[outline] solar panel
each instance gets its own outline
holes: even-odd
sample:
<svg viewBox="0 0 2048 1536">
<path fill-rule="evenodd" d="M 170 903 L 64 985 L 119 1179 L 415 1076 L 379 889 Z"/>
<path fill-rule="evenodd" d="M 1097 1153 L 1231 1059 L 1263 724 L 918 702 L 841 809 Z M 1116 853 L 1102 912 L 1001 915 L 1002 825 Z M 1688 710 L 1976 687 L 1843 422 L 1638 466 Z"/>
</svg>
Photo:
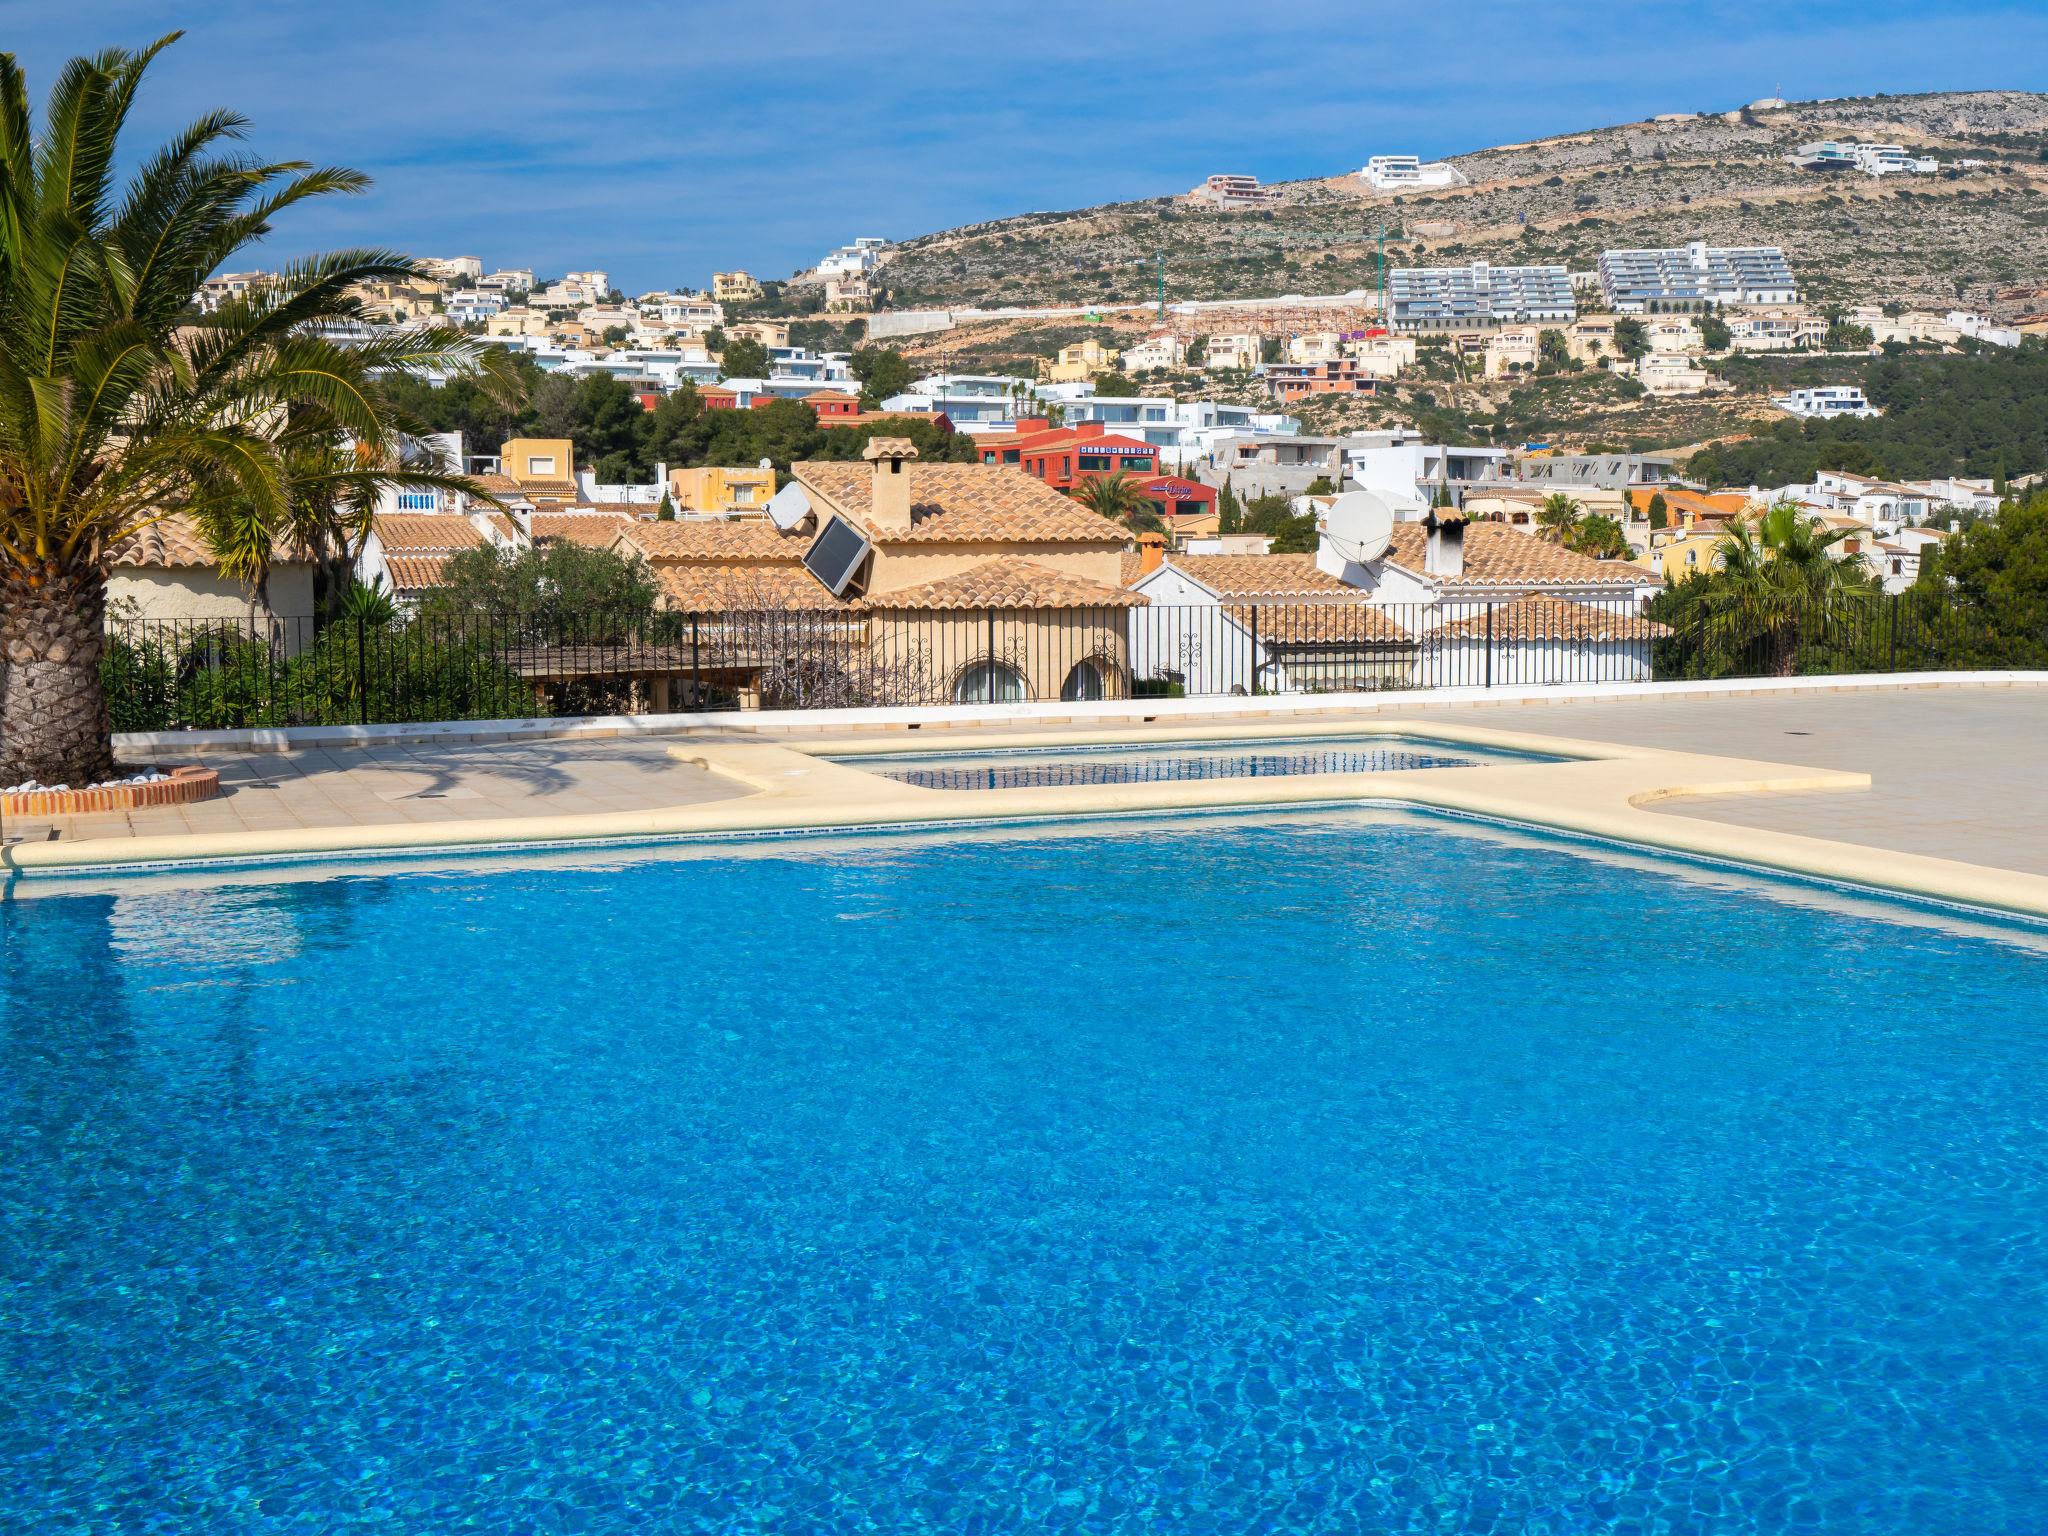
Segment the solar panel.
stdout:
<svg viewBox="0 0 2048 1536">
<path fill-rule="evenodd" d="M 803 556 L 803 565 L 836 597 L 842 596 L 870 553 L 872 546 L 866 535 L 842 517 L 835 515 L 825 523 Z"/>
</svg>

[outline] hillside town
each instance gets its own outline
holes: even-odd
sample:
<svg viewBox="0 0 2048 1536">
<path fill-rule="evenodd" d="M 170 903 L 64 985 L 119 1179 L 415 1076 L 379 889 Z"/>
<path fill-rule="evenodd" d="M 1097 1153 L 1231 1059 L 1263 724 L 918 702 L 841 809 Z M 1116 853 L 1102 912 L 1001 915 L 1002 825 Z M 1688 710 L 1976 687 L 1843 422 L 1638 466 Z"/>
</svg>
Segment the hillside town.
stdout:
<svg viewBox="0 0 2048 1536">
<path fill-rule="evenodd" d="M 933 505 L 965 514 L 987 559 L 937 583 L 892 579 L 888 525 L 866 511 L 873 550 L 857 577 L 832 589 L 806 574 L 805 550 L 844 500 L 820 489 L 827 464 L 789 461 L 649 463 L 636 479 L 604 478 L 590 444 L 566 436 L 479 441 L 438 433 L 431 450 L 451 472 L 475 475 L 479 492 L 390 490 L 354 556 L 354 579 L 417 607 L 464 550 L 516 558 L 566 540 L 645 565 L 671 609 L 700 616 L 754 609 L 959 608 L 976 599 L 1114 610 L 1134 601 L 1227 604 L 1281 593 L 1319 601 L 1423 607 L 1416 631 L 1466 622 L 1455 550 L 1483 548 L 1492 596 L 1641 607 L 1668 584 L 1717 569 L 1724 540 L 1782 507 L 1826 532 L 1828 553 L 1887 595 L 1912 589 L 1929 549 L 1997 508 L 2009 489 L 1989 476 L 1886 477 L 1825 468 L 1798 480 L 1727 487 L 1690 480 L 1678 455 L 1591 444 L 1484 444 L 1431 436 L 1415 419 L 1323 432 L 1304 429 L 1307 410 L 1332 399 L 1371 399 L 1422 373 L 1494 380 L 1601 375 L 1650 400 L 1723 391 L 1715 359 L 2011 351 L 2048 331 L 2048 314 L 2001 326 L 1980 314 L 1871 306 L 1825 314 L 1805 301 L 1786 252 L 1769 245 L 1604 250 L 1593 267 L 1393 266 L 1341 310 L 1299 305 L 1232 308 L 1238 330 L 1199 330 L 1215 307 L 1159 302 L 1152 331 L 1096 329 L 1013 373 L 924 373 L 888 343 L 923 323 L 880 307 L 891 245 L 860 236 L 781 284 L 723 270 L 706 286 L 624 295 L 601 268 L 548 277 L 469 256 L 420 258 L 414 276 L 356 290 L 356 318 L 327 331 L 342 346 L 403 328 L 455 327 L 543 379 L 615 381 L 641 413 L 795 412 L 846 457 L 876 465 L 876 493 L 926 449 L 909 480 L 947 487 Z M 115 592 L 138 618 L 176 622 L 224 616 L 241 601 L 201 559 L 199 542 L 154 530 L 117 551 Z M 1870 420 L 1881 413 L 1857 385 L 1790 387 L 1770 403 L 1786 420 Z M 1081 576 L 1038 520 L 1071 539 L 1096 511 L 1109 518 L 1092 542 L 1128 557 Z M 1351 558 L 1339 527 L 1366 499 L 1394 538 L 1372 562 Z M 273 275 L 238 271 L 209 278 L 194 299 L 201 316 L 263 292 Z M 1440 166 L 1376 155 L 1360 175 L 1379 187 L 1450 184 Z M 265 599 L 276 619 L 314 611 L 311 568 L 274 572 Z M 1203 193 L 1225 207 L 1257 203 L 1255 179 L 1218 175 Z M 1259 687 L 1332 686 L 1333 673 L 1277 665 Z M 1867 174 L 1909 174 L 1868 146 L 1854 146 Z M 1344 328 L 1315 328 L 1319 312 L 1340 314 Z M 1423 540 L 1403 559 L 1404 528 Z"/>
<path fill-rule="evenodd" d="M 2048 16 L 1983 0 L 1796 16 L 1771 7 L 1179 5 L 1138 41 L 1128 7 L 471 7 L 416 1 L 195 14 L 190 35 L 103 37 L 91 7 L 15 8 L 0 63 L 0 1536 L 873 1533 L 1934 1536 L 2048 1532 L 2048 1048 Z M 2015 88 L 1787 100 L 1778 71 L 1815 93 L 1993 73 Z"/>
</svg>

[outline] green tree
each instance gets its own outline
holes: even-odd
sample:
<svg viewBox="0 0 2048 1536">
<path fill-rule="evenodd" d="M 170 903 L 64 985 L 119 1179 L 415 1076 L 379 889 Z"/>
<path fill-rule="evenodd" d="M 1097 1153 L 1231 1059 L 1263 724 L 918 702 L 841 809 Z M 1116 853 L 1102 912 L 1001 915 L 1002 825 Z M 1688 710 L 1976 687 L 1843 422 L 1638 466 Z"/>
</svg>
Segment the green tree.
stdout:
<svg viewBox="0 0 2048 1536">
<path fill-rule="evenodd" d="M 769 360 L 766 348 L 754 337 L 727 337 L 719 357 L 720 378 L 764 378 L 769 370 Z"/>
<path fill-rule="evenodd" d="M 1614 518 L 1604 514 L 1589 514 L 1580 521 L 1568 539 L 1568 547 L 1581 554 L 1598 559 L 1618 559 L 1628 557 L 1630 548 L 1623 526 Z"/>
<path fill-rule="evenodd" d="M 1716 569 L 1708 576 L 1701 603 L 1706 612 L 1763 638 L 1771 676 L 1795 674 L 1802 626 L 1833 621 L 1851 604 L 1874 598 L 1878 585 L 1860 560 L 1844 556 L 1838 547 L 1854 531 L 1846 528 L 1829 529 L 1793 502 L 1773 504 L 1760 518 L 1734 520 L 1715 546 Z"/>
<path fill-rule="evenodd" d="M 1122 471 L 1083 479 L 1072 491 L 1073 497 L 1100 515 L 1133 531 L 1158 531 L 1164 528 L 1136 480 Z"/>
<path fill-rule="evenodd" d="M 419 619 L 444 622 L 488 620 L 506 626 L 508 636 L 567 634 L 581 640 L 614 639 L 653 615 L 658 595 L 657 583 L 643 561 L 603 548 L 593 548 L 564 539 L 520 551 L 484 546 L 457 553 L 444 566 L 441 582 L 421 599 Z"/>
<path fill-rule="evenodd" d="M 1668 503 L 1661 493 L 1653 493 L 1647 508 L 1649 527 L 1654 531 L 1664 530 L 1670 526 Z"/>
<path fill-rule="evenodd" d="M 394 405 L 383 380 L 432 367 L 472 373 L 479 361 L 468 339 L 448 329 L 389 330 L 358 346 L 340 347 L 319 336 L 319 322 L 358 318 L 353 285 L 417 275 L 409 259 L 380 251 L 349 250 L 287 264 L 273 284 L 219 309 L 199 328 L 180 329 L 200 281 L 268 233 L 275 217 L 310 199 L 364 188 L 360 173 L 222 153 L 247 127 L 233 112 L 208 112 L 151 155 L 122 154 L 121 135 L 145 72 L 176 32 L 138 52 L 113 50 L 67 63 L 51 92 L 39 135 L 31 116 L 26 78 L 13 54 L 0 54 L 0 781 L 91 783 L 112 775 L 110 717 L 102 671 L 109 548 L 172 513 L 189 516 L 230 580 L 259 585 L 279 544 L 313 523 L 337 540 L 360 537 L 379 489 L 390 485 L 474 489 L 406 449 L 418 426 Z M 117 164 L 136 165 L 126 186 L 116 185 Z"/>
<path fill-rule="evenodd" d="M 1275 493 L 1268 493 L 1253 498 L 1244 505 L 1243 529 L 1247 532 L 1275 535 L 1293 515 L 1291 502 L 1288 497 Z"/>
<path fill-rule="evenodd" d="M 1328 476 L 1319 475 L 1306 487 L 1305 495 L 1331 495 L 1336 493 L 1336 487 Z"/>
<path fill-rule="evenodd" d="M 1618 356 L 1630 360 L 1639 359 L 1650 352 L 1650 345 L 1645 326 L 1640 319 L 1632 316 L 1622 316 L 1615 321 L 1613 332 L 1613 344 Z"/>
<path fill-rule="evenodd" d="M 1228 534 L 1240 532 L 1243 528 L 1243 510 L 1234 492 L 1230 479 L 1226 477 L 1225 484 L 1219 489 L 1218 498 L 1219 533 Z"/>
<path fill-rule="evenodd" d="M 1552 328 L 1540 330 L 1538 338 L 1539 356 L 1538 373 L 1551 374 L 1567 370 L 1573 362 L 1567 339 L 1562 331 Z"/>
<path fill-rule="evenodd" d="M 905 393 L 913 381 L 911 365 L 898 350 L 886 348 L 866 347 L 852 352 L 850 360 L 851 370 L 861 386 L 860 394 L 864 410 L 877 409 L 883 400 Z"/>
<path fill-rule="evenodd" d="M 1272 530 L 1268 553 L 1275 554 L 1312 553 L 1318 548 L 1319 540 L 1314 514 L 1296 515 L 1281 518 Z"/>
<path fill-rule="evenodd" d="M 1726 321 L 1716 313 L 1709 311 L 1698 316 L 1697 324 L 1703 347 L 1710 352 L 1726 352 L 1732 344 L 1732 332 Z"/>
<path fill-rule="evenodd" d="M 1577 533 L 1584 515 L 1581 505 L 1564 492 L 1555 492 L 1548 496 L 1536 514 L 1539 536 L 1560 544 L 1570 544 Z"/>
</svg>

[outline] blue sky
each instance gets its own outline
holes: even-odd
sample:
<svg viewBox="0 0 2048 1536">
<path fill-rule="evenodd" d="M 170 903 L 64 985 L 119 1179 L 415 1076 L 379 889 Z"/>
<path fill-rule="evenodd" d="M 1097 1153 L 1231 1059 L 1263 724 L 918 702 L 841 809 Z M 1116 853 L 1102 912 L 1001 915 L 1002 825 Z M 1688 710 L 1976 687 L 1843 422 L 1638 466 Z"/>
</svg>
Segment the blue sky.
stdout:
<svg viewBox="0 0 2048 1536">
<path fill-rule="evenodd" d="M 0 44 L 23 58 L 38 98 L 64 57 L 185 27 L 188 35 L 158 63 L 135 126 L 152 141 L 202 109 L 228 105 L 252 117 L 259 152 L 356 166 L 377 178 L 370 195 L 296 213 L 278 229 L 268 257 L 358 242 L 541 269 L 603 267 L 627 290 L 705 282 L 715 267 L 779 277 L 859 233 L 898 238 L 1005 214 L 1179 191 L 1222 169 L 1278 180 L 1355 168 L 1372 152 L 1448 153 L 1673 110 L 1724 109 L 1776 91 L 1793 98 L 1977 87 L 2048 89 L 2048 5 L 1878 1 L 1831 8 L 1730 0 L 1389 4 L 1365 0 L 1087 4 L 1042 0 L 696 3 L 467 4 L 417 0 L 218 0 L 182 7 L 123 0 L 0 0 Z"/>
</svg>

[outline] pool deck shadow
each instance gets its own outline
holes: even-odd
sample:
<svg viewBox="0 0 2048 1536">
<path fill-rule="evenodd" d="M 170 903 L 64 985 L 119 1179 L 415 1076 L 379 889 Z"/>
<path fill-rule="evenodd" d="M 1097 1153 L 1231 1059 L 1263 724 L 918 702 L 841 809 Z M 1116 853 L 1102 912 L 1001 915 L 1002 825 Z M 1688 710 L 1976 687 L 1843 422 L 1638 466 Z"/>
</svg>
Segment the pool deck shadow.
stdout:
<svg viewBox="0 0 2048 1536">
<path fill-rule="evenodd" d="M 2002 911 L 2048 916 L 2048 876 L 1672 813 L 1668 801 L 1742 795 L 1868 791 L 1872 776 L 1850 769 L 1807 766 L 1505 729 L 1438 715 L 1422 719 L 1346 717 L 1031 730 L 947 730 L 939 737 L 903 734 L 773 740 L 681 737 L 579 749 L 598 761 L 633 757 L 641 794 L 673 793 L 671 803 L 607 806 L 586 796 L 549 806 L 560 769 L 549 752 L 525 771 L 508 773 L 506 794 L 429 817 L 358 803 L 350 817 L 320 826 L 303 823 L 156 831 L 17 844 L 0 852 L 9 877 L 533 845 L 670 839 L 706 834 L 777 833 L 1380 802 L 1463 813 L 1703 858 Z M 933 789 L 907 784 L 838 758 L 1033 747 L 1356 738 L 1403 734 L 1566 759 L 1380 772 L 968 790 Z M 512 804 L 520 814 L 490 814 Z"/>
</svg>

